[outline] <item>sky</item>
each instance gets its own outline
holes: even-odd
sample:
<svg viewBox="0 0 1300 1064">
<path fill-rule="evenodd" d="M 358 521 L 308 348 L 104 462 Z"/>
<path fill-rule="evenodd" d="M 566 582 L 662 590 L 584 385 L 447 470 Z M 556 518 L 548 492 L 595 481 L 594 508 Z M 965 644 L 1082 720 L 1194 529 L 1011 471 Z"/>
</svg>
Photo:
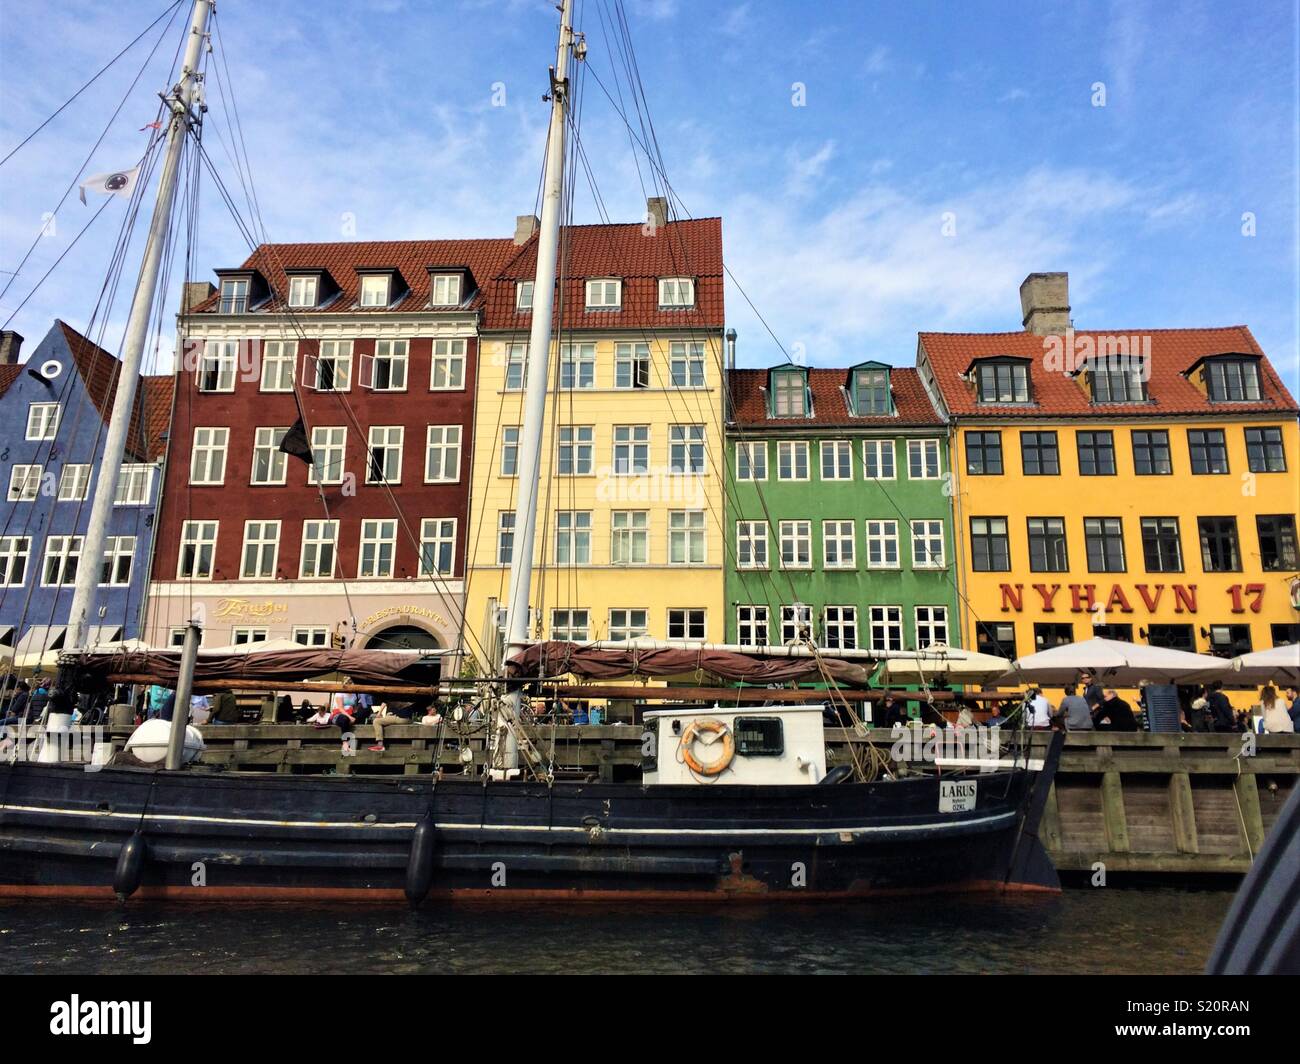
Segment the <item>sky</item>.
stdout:
<svg viewBox="0 0 1300 1064">
<path fill-rule="evenodd" d="M 1300 395 L 1299 8 L 1296 0 L 1100 0 L 1050 3 L 703 0 L 622 0 L 667 177 L 691 216 L 722 216 L 726 262 L 736 278 L 725 294 L 741 365 L 769 366 L 790 356 L 813 365 L 845 365 L 867 359 L 913 365 L 918 331 L 1006 331 L 1020 328 L 1019 283 L 1031 271 L 1068 271 L 1075 327 L 1129 332 L 1144 329 L 1248 324 L 1295 394 Z M 217 53 L 228 65 L 264 228 L 272 241 L 508 236 L 536 203 L 558 14 L 544 0 L 219 1 Z M 96 306 L 126 204 L 115 199 L 74 247 L 68 247 L 102 201 L 83 206 L 74 191 L 48 224 L 49 214 L 89 153 L 84 174 L 128 167 L 141 155 L 189 10 L 183 3 L 150 64 L 144 62 L 162 24 L 0 168 L 0 270 L 14 271 L 34 239 L 37 247 L 19 274 L 0 273 L 0 315 L 34 347 L 57 316 L 82 329 Z M 6 154 L 163 10 L 168 0 L 51 0 L 38 4 L 0 0 L 0 158 Z M 646 194 L 624 125 L 594 80 L 614 91 L 619 60 L 603 20 L 616 0 L 575 0 L 589 55 L 581 133 L 601 202 L 613 221 L 642 221 Z M 196 280 L 244 261 L 248 248 L 210 181 L 204 185 L 192 257 Z M 213 163 L 243 208 L 224 96 L 210 83 L 205 137 Z M 128 280 L 106 314 L 106 346 L 118 349 L 140 240 L 128 252 Z M 584 172 L 577 180 L 575 221 L 601 220 Z M 125 93 L 126 103 L 97 150 L 90 149 Z M 165 296 L 168 319 L 179 301 L 177 271 Z M 61 254 L 66 256 L 35 294 L 29 292 Z M 168 363 L 166 336 L 150 365 Z"/>
</svg>

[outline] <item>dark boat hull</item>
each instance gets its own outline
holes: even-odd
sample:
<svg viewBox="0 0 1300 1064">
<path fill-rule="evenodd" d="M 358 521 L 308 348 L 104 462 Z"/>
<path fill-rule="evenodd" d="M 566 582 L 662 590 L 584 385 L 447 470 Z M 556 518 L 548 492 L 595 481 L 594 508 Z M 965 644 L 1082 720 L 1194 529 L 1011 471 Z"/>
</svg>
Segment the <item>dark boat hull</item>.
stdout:
<svg viewBox="0 0 1300 1064">
<path fill-rule="evenodd" d="M 199 901 L 334 899 L 396 900 L 455 895 L 501 899 L 547 896 L 598 900 L 613 897 L 812 899 L 945 889 L 1059 889 L 1054 869 L 1034 834 L 1050 772 L 1001 771 L 977 775 L 977 808 L 967 813 L 940 812 L 940 782 L 933 777 L 828 786 L 646 786 L 612 783 L 510 783 L 463 780 L 330 778 L 112 768 L 90 773 L 77 766 L 20 763 L 0 767 L 0 896 L 112 898 L 115 893 Z"/>
</svg>

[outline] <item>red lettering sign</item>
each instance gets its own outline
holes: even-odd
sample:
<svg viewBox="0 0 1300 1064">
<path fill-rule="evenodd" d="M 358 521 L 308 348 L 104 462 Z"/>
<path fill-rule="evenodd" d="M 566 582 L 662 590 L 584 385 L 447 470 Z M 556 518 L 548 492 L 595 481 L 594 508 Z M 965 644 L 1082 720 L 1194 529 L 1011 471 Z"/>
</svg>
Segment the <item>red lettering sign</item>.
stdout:
<svg viewBox="0 0 1300 1064">
<path fill-rule="evenodd" d="M 1040 596 L 1043 601 L 1043 612 L 1054 612 L 1054 598 L 1060 589 L 1061 585 L 1057 584 L 1050 585 L 1050 592 L 1047 585 L 1043 584 L 1035 584 L 1031 586 Z"/>
</svg>

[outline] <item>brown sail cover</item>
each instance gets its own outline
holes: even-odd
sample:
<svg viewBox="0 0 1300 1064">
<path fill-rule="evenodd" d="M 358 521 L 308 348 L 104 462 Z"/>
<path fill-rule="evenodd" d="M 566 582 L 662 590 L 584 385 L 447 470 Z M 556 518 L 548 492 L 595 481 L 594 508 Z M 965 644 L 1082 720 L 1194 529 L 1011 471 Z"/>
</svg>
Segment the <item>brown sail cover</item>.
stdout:
<svg viewBox="0 0 1300 1064">
<path fill-rule="evenodd" d="M 439 666 L 410 654 L 381 650 L 305 647 L 301 650 L 282 650 L 211 656 L 199 653 L 193 679 L 211 681 L 231 679 L 264 682 L 292 682 L 335 673 L 346 675 L 355 683 L 376 684 L 396 682 L 428 684 L 438 681 Z M 178 679 L 181 651 L 148 650 L 77 655 L 74 660 L 76 667 L 94 676 L 139 675 L 154 677 L 163 686 L 173 686 Z"/>
<path fill-rule="evenodd" d="M 820 663 L 812 657 L 768 657 L 717 650 L 666 648 L 642 649 L 599 649 L 568 642 L 549 641 L 534 645 L 506 662 L 507 675 L 514 678 L 551 677 L 570 675 L 581 678 L 604 679 L 633 676 L 658 677 L 690 675 L 700 671 L 722 680 L 760 685 L 798 681 L 811 682 L 822 681 L 827 677 L 842 685 L 866 686 L 875 664 L 864 665 L 824 656 Z"/>
</svg>

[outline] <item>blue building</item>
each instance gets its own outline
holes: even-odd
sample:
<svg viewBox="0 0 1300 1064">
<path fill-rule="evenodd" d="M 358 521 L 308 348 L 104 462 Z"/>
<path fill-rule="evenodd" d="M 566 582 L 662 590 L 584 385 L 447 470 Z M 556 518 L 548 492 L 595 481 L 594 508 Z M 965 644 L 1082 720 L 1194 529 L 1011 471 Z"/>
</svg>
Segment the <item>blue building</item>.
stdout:
<svg viewBox="0 0 1300 1064">
<path fill-rule="evenodd" d="M 59 320 L 25 361 L 18 363 L 23 338 L 12 332 L 0 333 L 0 490 L 5 494 L 0 516 L 0 667 L 11 657 L 15 665 L 31 667 L 44 658 L 48 665 L 63 646 L 78 566 L 87 563 L 81 553 L 120 366 L 118 359 Z M 105 550 L 89 637 L 91 644 L 135 637 L 140 630 L 173 391 L 171 375 L 141 377 Z"/>
</svg>

